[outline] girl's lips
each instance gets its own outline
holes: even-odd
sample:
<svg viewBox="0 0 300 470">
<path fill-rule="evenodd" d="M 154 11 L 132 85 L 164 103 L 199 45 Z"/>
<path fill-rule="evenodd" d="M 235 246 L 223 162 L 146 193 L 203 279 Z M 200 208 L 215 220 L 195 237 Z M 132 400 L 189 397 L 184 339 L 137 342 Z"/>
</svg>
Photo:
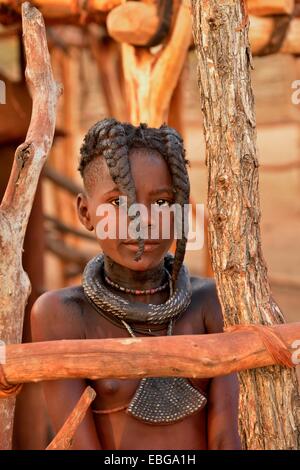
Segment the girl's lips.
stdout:
<svg viewBox="0 0 300 470">
<path fill-rule="evenodd" d="M 145 242 L 144 247 L 144 252 L 149 252 L 155 250 L 159 245 L 159 243 L 157 242 Z M 133 242 L 131 243 L 124 243 L 125 246 L 131 251 L 137 251 L 139 247 L 138 244 L 138 243 Z"/>
</svg>

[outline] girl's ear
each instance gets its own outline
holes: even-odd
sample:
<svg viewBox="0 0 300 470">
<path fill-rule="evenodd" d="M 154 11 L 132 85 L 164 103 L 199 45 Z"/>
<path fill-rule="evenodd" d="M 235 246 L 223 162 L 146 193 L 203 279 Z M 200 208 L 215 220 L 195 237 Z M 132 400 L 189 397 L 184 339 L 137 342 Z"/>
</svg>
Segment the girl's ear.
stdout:
<svg viewBox="0 0 300 470">
<path fill-rule="evenodd" d="M 94 230 L 94 227 L 92 223 L 90 214 L 88 206 L 88 201 L 86 195 L 83 193 L 79 193 L 77 196 L 77 210 L 78 216 L 80 220 L 83 225 L 87 230 L 92 231 Z"/>
</svg>

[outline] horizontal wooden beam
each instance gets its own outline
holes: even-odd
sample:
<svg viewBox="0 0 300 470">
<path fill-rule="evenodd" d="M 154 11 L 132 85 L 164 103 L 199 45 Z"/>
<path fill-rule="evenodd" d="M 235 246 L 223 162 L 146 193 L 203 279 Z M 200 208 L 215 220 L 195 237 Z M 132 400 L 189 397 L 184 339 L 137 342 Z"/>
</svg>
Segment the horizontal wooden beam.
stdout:
<svg viewBox="0 0 300 470">
<path fill-rule="evenodd" d="M 248 9 L 250 14 L 260 16 L 267 16 L 287 14 L 292 14 L 294 10 L 295 4 L 295 0 L 246 0 L 248 5 Z"/>
<path fill-rule="evenodd" d="M 49 233 L 46 236 L 46 246 L 47 250 L 65 262 L 68 262 L 78 264 L 83 267 L 87 264 L 86 263 L 96 254 L 91 250 L 81 250 L 67 244 L 61 239 L 55 237 Z"/>
<path fill-rule="evenodd" d="M 136 45 L 141 45 L 146 44 L 149 39 L 155 33 L 155 21 L 150 22 L 150 13 L 148 16 L 149 20 L 147 24 L 142 22 L 142 12 L 137 9 L 136 16 L 136 21 L 130 24 L 127 17 L 122 21 L 121 11 L 129 9 L 125 3 L 119 10 L 110 14 L 108 18 L 108 32 L 115 40 Z M 277 26 L 276 20 L 277 16 L 271 17 L 255 16 L 251 15 L 250 20 L 249 37 L 253 56 L 257 55 L 269 42 Z M 291 22 L 286 33 L 286 37 L 280 50 L 281 53 L 298 55 L 300 52 L 300 18 L 294 18 Z M 110 17 L 114 20 L 110 22 Z M 152 19 L 155 17 L 152 13 Z"/>
<path fill-rule="evenodd" d="M 250 19 L 249 38 L 251 46 L 252 54 L 257 55 L 269 42 L 273 32 L 276 27 L 276 22 L 273 18 L 269 17 L 265 17 L 251 16 Z M 281 53 L 292 54 L 300 54 L 300 18 L 294 18 L 291 22 L 288 28 L 287 34 L 285 39 L 280 50 Z"/>
<path fill-rule="evenodd" d="M 119 42 L 123 42 L 134 45 L 142 46 L 148 43 L 155 33 L 158 27 L 159 21 L 157 14 L 157 8 L 153 5 L 135 1 L 126 1 L 125 3 L 115 8 L 108 14 L 106 23 L 108 34 L 114 39 Z"/>
<path fill-rule="evenodd" d="M 44 214 L 44 218 L 46 222 L 49 222 L 50 226 L 56 231 L 66 234 L 70 234 L 81 239 L 85 239 L 90 241 L 97 244 L 97 240 L 95 236 L 90 233 L 90 232 L 78 229 L 67 224 L 66 224 L 57 218 L 47 214 Z"/>
<path fill-rule="evenodd" d="M 154 6 L 131 1 L 124 4 L 110 12 L 107 18 L 107 27 L 109 35 L 117 41 L 140 46 L 146 44 L 156 31 L 157 25 L 157 19 Z M 276 11 L 273 16 L 258 16 L 250 15 L 250 28 L 249 35 L 252 48 L 252 53 L 256 56 L 266 45 L 270 40 L 274 31 L 281 26 L 277 22 L 278 17 Z M 300 18 L 294 18 L 291 22 L 286 34 L 286 38 L 280 51 L 284 53 L 300 54 Z M 283 11 L 278 8 L 278 14 Z M 287 8 L 285 13 L 289 13 Z"/>
<path fill-rule="evenodd" d="M 105 13 L 122 4 L 124 0 L 89 0 L 83 8 L 82 2 L 78 0 L 35 0 L 34 2 L 35 6 L 39 8 L 45 17 L 61 17 L 87 13 L 100 12 Z M 293 12 L 295 1 L 293 0 L 247 0 L 249 13 L 256 15 L 266 15 L 289 14 Z M 7 5 L 20 12 L 20 8 L 15 0 L 1 0 L 1 4 Z M 154 1 L 148 0 L 144 3 L 155 3 Z"/>
<path fill-rule="evenodd" d="M 3 365 L 3 370 L 7 381 L 12 384 L 69 378 L 88 378 L 92 379 L 115 378 L 125 378 L 130 379 L 148 376 L 175 376 L 199 378 L 206 378 L 224 375 L 245 369 L 269 366 L 278 362 L 270 352 L 266 346 L 261 333 L 249 326 L 240 327 L 236 330 L 217 334 L 193 335 L 181 335 L 172 337 L 130 338 L 125 338 L 93 340 L 67 340 L 15 345 L 6 345 L 6 361 Z M 293 347 L 294 340 L 300 340 L 300 322 L 296 323 L 279 325 L 269 327 L 261 327 L 264 331 L 268 330 L 271 336 L 278 335 L 288 347 L 287 356 L 297 352 Z M 274 350 L 278 350 L 278 340 Z M 300 351 L 298 356 L 300 360 Z"/>
<path fill-rule="evenodd" d="M 127 2 L 121 6 L 122 0 L 96 0 L 88 2 L 84 10 L 77 0 L 36 0 L 35 4 L 40 8 L 45 18 L 49 20 L 51 25 L 56 18 L 59 23 L 68 23 L 69 16 L 72 23 L 86 22 L 106 23 L 106 14 L 113 9 L 116 9 L 108 15 L 108 30 L 114 39 L 122 42 L 139 45 L 145 44 L 155 33 L 157 26 L 157 21 L 151 0 L 147 0 L 143 6 L 138 2 Z M 295 7 L 300 9 L 300 2 L 292 0 L 247 0 L 250 17 L 250 24 L 249 35 L 253 55 L 257 55 L 269 42 L 273 32 L 278 26 L 276 22 L 277 16 L 291 14 Z M 298 17 L 292 20 L 287 33 L 286 38 L 280 50 L 281 53 L 300 55 L 300 18 Z M 11 0 L 2 0 L 0 4 L 15 8 L 16 2 Z M 0 22 L 3 17 L 4 13 L 0 11 Z M 136 14 L 134 14 L 134 8 L 136 8 Z"/>
</svg>

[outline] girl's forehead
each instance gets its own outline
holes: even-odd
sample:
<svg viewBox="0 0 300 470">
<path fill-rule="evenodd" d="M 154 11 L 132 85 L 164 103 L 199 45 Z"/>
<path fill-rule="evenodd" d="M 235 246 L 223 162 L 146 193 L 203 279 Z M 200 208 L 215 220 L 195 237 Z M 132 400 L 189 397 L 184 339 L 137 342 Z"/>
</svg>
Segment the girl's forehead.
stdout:
<svg viewBox="0 0 300 470">
<path fill-rule="evenodd" d="M 156 150 L 149 148 L 132 148 L 129 153 L 129 161 L 131 169 L 137 167 L 142 167 L 143 165 L 144 170 L 153 168 L 155 169 L 160 168 L 168 171 L 168 166 L 165 160 L 161 154 Z"/>
<path fill-rule="evenodd" d="M 172 187 L 172 179 L 166 162 L 162 156 L 158 151 L 148 148 L 140 147 L 142 148 L 133 148 L 129 151 L 128 168 L 132 176 L 137 191 L 149 192 L 157 187 Z M 88 170 L 87 174 L 87 178 L 99 195 L 105 195 L 109 192 L 116 191 L 116 183 L 114 182 L 104 157 L 98 157 Z M 125 175 L 124 163 L 119 169 L 117 164 L 113 172 Z"/>
<path fill-rule="evenodd" d="M 154 157 L 163 159 L 162 155 L 160 154 L 158 150 L 146 147 L 134 147 L 129 150 L 129 157 L 150 157 L 148 158 Z"/>
<path fill-rule="evenodd" d="M 141 148 L 143 149 L 132 149 L 129 155 L 129 158 L 131 173 L 136 184 L 142 180 L 144 184 L 144 182 L 152 178 L 154 183 L 158 180 L 162 179 L 167 180 L 171 182 L 171 175 L 167 164 L 165 160 L 159 152 L 155 150 Z"/>
</svg>

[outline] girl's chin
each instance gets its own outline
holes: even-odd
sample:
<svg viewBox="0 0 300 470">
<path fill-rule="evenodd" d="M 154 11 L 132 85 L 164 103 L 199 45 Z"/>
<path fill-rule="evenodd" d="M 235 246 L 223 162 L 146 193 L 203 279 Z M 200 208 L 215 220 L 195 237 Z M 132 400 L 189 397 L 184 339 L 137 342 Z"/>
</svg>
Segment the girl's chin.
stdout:
<svg viewBox="0 0 300 470">
<path fill-rule="evenodd" d="M 145 271 L 153 268 L 159 265 L 163 257 L 158 255 L 158 253 L 147 252 L 142 254 L 142 258 L 137 261 L 133 259 L 136 253 L 126 253 L 126 256 L 122 256 L 120 263 L 123 266 L 129 269 L 136 271 Z"/>
<path fill-rule="evenodd" d="M 139 261 L 135 261 L 133 258 L 124 260 L 123 265 L 124 265 L 126 261 L 126 267 L 134 271 L 145 271 L 150 269 L 154 267 L 159 264 L 160 260 L 154 259 L 145 259 L 145 255 L 143 255 L 141 259 Z"/>
</svg>

